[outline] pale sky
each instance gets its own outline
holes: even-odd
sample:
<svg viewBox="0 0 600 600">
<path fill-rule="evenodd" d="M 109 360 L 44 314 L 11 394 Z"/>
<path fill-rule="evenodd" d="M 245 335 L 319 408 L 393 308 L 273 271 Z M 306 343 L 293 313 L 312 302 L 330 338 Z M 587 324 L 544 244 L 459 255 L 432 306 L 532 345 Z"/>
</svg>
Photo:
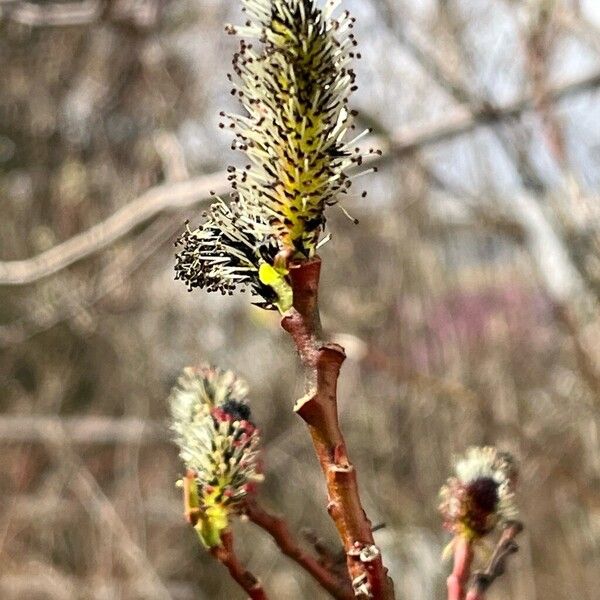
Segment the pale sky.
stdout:
<svg viewBox="0 0 600 600">
<path fill-rule="evenodd" d="M 600 0 L 581 0 L 581 7 L 585 15 L 592 21 L 600 27 Z"/>
</svg>

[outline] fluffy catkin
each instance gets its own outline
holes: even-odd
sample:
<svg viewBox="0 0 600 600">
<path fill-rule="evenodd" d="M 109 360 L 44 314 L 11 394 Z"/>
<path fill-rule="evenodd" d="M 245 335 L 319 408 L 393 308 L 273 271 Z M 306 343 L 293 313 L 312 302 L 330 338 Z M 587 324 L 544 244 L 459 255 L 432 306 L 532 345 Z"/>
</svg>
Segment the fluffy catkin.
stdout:
<svg viewBox="0 0 600 600">
<path fill-rule="evenodd" d="M 171 427 L 183 461 L 189 472 L 193 473 L 192 488 L 187 502 L 198 511 L 197 531 L 204 545 L 210 547 L 220 544 L 221 532 L 228 527 L 231 516 L 238 513 L 248 495 L 254 492 L 255 483 L 262 481 L 259 447 L 260 441 L 259 431 L 252 422 L 250 410 L 246 400 L 247 389 L 246 384 L 231 372 L 204 366 L 196 369 L 187 367 L 172 391 L 169 400 L 171 415 Z"/>
<path fill-rule="evenodd" d="M 364 133 L 350 140 L 348 135 L 355 113 L 348 108 L 349 95 L 355 90 L 355 74 L 350 65 L 359 55 L 354 50 L 356 43 L 352 31 L 354 20 L 347 11 L 334 19 L 333 12 L 339 2 L 327 2 L 323 9 L 313 0 L 243 0 L 243 9 L 249 18 L 242 27 L 228 26 L 228 32 L 243 37 L 233 58 L 232 93 L 240 100 L 242 114 L 222 114 L 235 136 L 232 146 L 244 153 L 247 164 L 242 168 L 228 167 L 235 202 L 217 201 L 202 225 L 185 233 L 180 240 L 183 249 L 178 255 L 176 272 L 189 286 L 230 293 L 237 288 L 250 288 L 262 307 L 284 310 L 289 307 L 291 295 L 286 286 L 286 268 L 276 257 L 301 259 L 313 256 L 322 238 L 326 209 L 348 191 L 354 177 L 368 171 L 360 169 L 364 157 L 356 143 Z"/>
</svg>

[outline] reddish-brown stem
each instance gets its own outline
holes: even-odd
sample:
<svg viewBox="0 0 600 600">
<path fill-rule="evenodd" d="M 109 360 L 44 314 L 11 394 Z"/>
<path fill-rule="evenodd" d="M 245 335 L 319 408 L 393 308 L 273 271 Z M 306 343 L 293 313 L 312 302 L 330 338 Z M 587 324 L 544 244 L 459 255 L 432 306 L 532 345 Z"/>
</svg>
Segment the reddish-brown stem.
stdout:
<svg viewBox="0 0 600 600">
<path fill-rule="evenodd" d="M 272 515 L 264 510 L 254 502 L 251 501 L 247 503 L 245 512 L 250 521 L 263 529 L 271 536 L 282 552 L 293 560 L 306 571 L 326 590 L 335 598 L 339 600 L 352 600 L 354 597 L 349 580 L 343 580 L 329 570 L 314 557 L 302 549 L 292 535 L 286 523 L 282 518 Z"/>
<path fill-rule="evenodd" d="M 267 600 L 267 596 L 260 583 L 253 574 L 249 571 L 240 563 L 235 554 L 233 547 L 233 537 L 230 531 L 224 531 L 221 536 L 221 545 L 215 547 L 210 550 L 211 554 L 227 568 L 231 576 L 248 595 L 251 600 Z"/>
<path fill-rule="evenodd" d="M 252 600 L 268 600 L 267 596 L 262 587 L 258 579 L 239 562 L 235 553 L 233 545 L 233 535 L 228 529 L 221 534 L 221 545 L 209 549 L 210 553 L 227 568 L 231 576 L 245 591 Z M 187 521 L 193 526 L 197 525 L 200 515 L 199 508 L 192 506 L 190 502 L 192 485 L 195 475 L 194 470 L 188 469 L 183 479 L 184 514 Z"/>
<path fill-rule="evenodd" d="M 447 579 L 448 600 L 464 600 L 472 563 L 474 553 L 471 541 L 462 536 L 457 536 L 454 541 L 454 556 L 453 570 L 451 574 Z"/>
<path fill-rule="evenodd" d="M 487 591 L 494 581 L 498 577 L 504 573 L 506 566 L 506 562 L 509 556 L 518 550 L 518 546 L 515 540 L 516 536 L 522 531 L 523 527 L 522 523 L 518 521 L 510 521 L 506 526 L 500 538 L 488 565 L 485 571 L 475 573 L 467 595 L 466 600 L 485 600 Z"/>
<path fill-rule="evenodd" d="M 337 405 L 337 384 L 340 368 L 346 356 L 341 346 L 322 342 L 318 304 L 318 290 L 321 260 L 316 258 L 288 265 L 293 294 L 293 308 L 282 318 L 282 326 L 292 336 L 305 370 L 305 395 L 296 403 L 295 410 L 308 426 L 319 462 L 326 478 L 328 494 L 328 511 L 338 530 L 346 555 L 348 569 L 356 596 L 387 600 L 394 598 L 393 586 L 384 568 L 379 550 L 375 544 L 371 529 L 371 524 L 364 511 L 359 496 L 356 472 L 348 457 L 345 441 L 339 425 Z"/>
</svg>

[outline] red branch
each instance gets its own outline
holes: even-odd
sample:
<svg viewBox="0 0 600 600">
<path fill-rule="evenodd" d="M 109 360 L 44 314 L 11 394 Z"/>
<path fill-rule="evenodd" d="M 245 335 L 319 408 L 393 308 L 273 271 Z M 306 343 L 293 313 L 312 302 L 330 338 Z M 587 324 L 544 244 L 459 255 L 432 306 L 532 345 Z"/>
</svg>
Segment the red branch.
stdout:
<svg viewBox="0 0 600 600">
<path fill-rule="evenodd" d="M 370 597 L 376 600 L 388 600 L 394 598 L 393 585 L 383 565 L 379 549 L 375 546 L 370 523 L 360 502 L 356 472 L 348 457 L 345 441 L 339 425 L 337 406 L 337 383 L 341 366 L 345 358 L 344 349 L 338 344 L 322 343 L 318 303 L 318 290 L 321 261 L 317 258 L 289 265 L 290 280 L 293 291 L 293 308 L 282 318 L 282 327 L 292 336 L 305 369 L 305 396 L 296 402 L 295 410 L 308 426 L 316 452 L 326 479 L 328 494 L 328 511 L 338 530 L 346 555 L 348 571 L 357 597 Z"/>
<path fill-rule="evenodd" d="M 211 554 L 227 568 L 231 576 L 244 590 L 248 595 L 251 600 L 267 600 L 267 596 L 260 583 L 253 574 L 246 569 L 239 561 L 236 556 L 233 547 L 233 537 L 230 531 L 224 531 L 221 536 L 221 545 L 215 547 L 210 549 Z"/>
<path fill-rule="evenodd" d="M 453 570 L 451 574 L 447 579 L 448 600 L 464 600 L 466 591 L 466 587 L 469 579 L 472 561 L 474 556 L 472 542 L 462 536 L 457 536 L 454 541 L 454 559 Z"/>
<path fill-rule="evenodd" d="M 247 502 L 245 513 L 252 522 L 267 532 L 274 540 L 282 552 L 293 560 L 304 569 L 326 590 L 335 598 L 339 600 L 352 600 L 354 595 L 348 581 L 339 578 L 316 559 L 301 548 L 293 537 L 286 523 L 283 519 L 268 513 L 254 502 Z"/>
<path fill-rule="evenodd" d="M 504 573 L 507 559 L 512 554 L 518 551 L 518 546 L 514 538 L 523 530 L 523 525 L 518 521 L 511 521 L 506 526 L 503 532 L 487 567 L 484 571 L 475 573 L 467 595 L 466 600 L 485 600 L 487 590 L 491 586 L 495 579 Z"/>
</svg>

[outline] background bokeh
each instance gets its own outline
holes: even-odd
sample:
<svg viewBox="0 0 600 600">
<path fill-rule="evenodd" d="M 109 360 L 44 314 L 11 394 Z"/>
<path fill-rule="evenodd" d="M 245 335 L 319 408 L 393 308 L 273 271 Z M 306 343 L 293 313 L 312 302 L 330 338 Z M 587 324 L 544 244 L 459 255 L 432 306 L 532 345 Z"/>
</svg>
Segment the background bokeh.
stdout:
<svg viewBox="0 0 600 600">
<path fill-rule="evenodd" d="M 367 143 L 385 149 L 379 172 L 358 181 L 370 194 L 362 200 L 358 184 L 344 205 L 360 225 L 356 226 L 337 208 L 330 209 L 331 240 L 323 249 L 322 311 L 325 328 L 348 348 L 340 389 L 342 419 L 369 515 L 387 526 L 376 534 L 396 583 L 399 598 L 442 599 L 447 566 L 439 559 L 447 540 L 436 511 L 438 489 L 448 474 L 453 455 L 473 444 L 494 444 L 515 454 L 521 463 L 519 502 L 527 528 L 506 576 L 497 584 L 490 598 L 529 600 L 598 599 L 600 585 L 600 107 L 600 9 L 597 0 L 345 0 L 355 17 L 362 59 L 357 66 L 360 88 L 354 97 L 360 125 L 375 128 Z M 267 478 L 260 499 L 270 509 L 284 513 L 297 534 L 308 528 L 335 549 L 336 535 L 326 513 L 323 484 L 302 422 L 291 411 L 302 374 L 276 316 L 251 306 L 248 296 L 224 297 L 188 291 L 173 279 L 174 242 L 187 217 L 195 224 L 207 203 L 208 189 L 223 190 L 223 168 L 240 159 L 229 150 L 230 136 L 218 128 L 219 110 L 235 108 L 225 76 L 237 41 L 223 33 L 224 23 L 241 19 L 237 0 L 83 0 L 27 2 L 0 0 L 0 595 L 3 600 L 235 599 L 244 597 L 203 550 L 183 520 L 175 481 L 182 470 L 165 427 L 167 393 L 183 366 L 206 360 L 239 371 L 251 384 L 254 415 L 264 434 Z M 241 556 L 277 599 L 325 598 L 323 593 L 250 524 L 239 523 L 235 530 Z"/>
</svg>

